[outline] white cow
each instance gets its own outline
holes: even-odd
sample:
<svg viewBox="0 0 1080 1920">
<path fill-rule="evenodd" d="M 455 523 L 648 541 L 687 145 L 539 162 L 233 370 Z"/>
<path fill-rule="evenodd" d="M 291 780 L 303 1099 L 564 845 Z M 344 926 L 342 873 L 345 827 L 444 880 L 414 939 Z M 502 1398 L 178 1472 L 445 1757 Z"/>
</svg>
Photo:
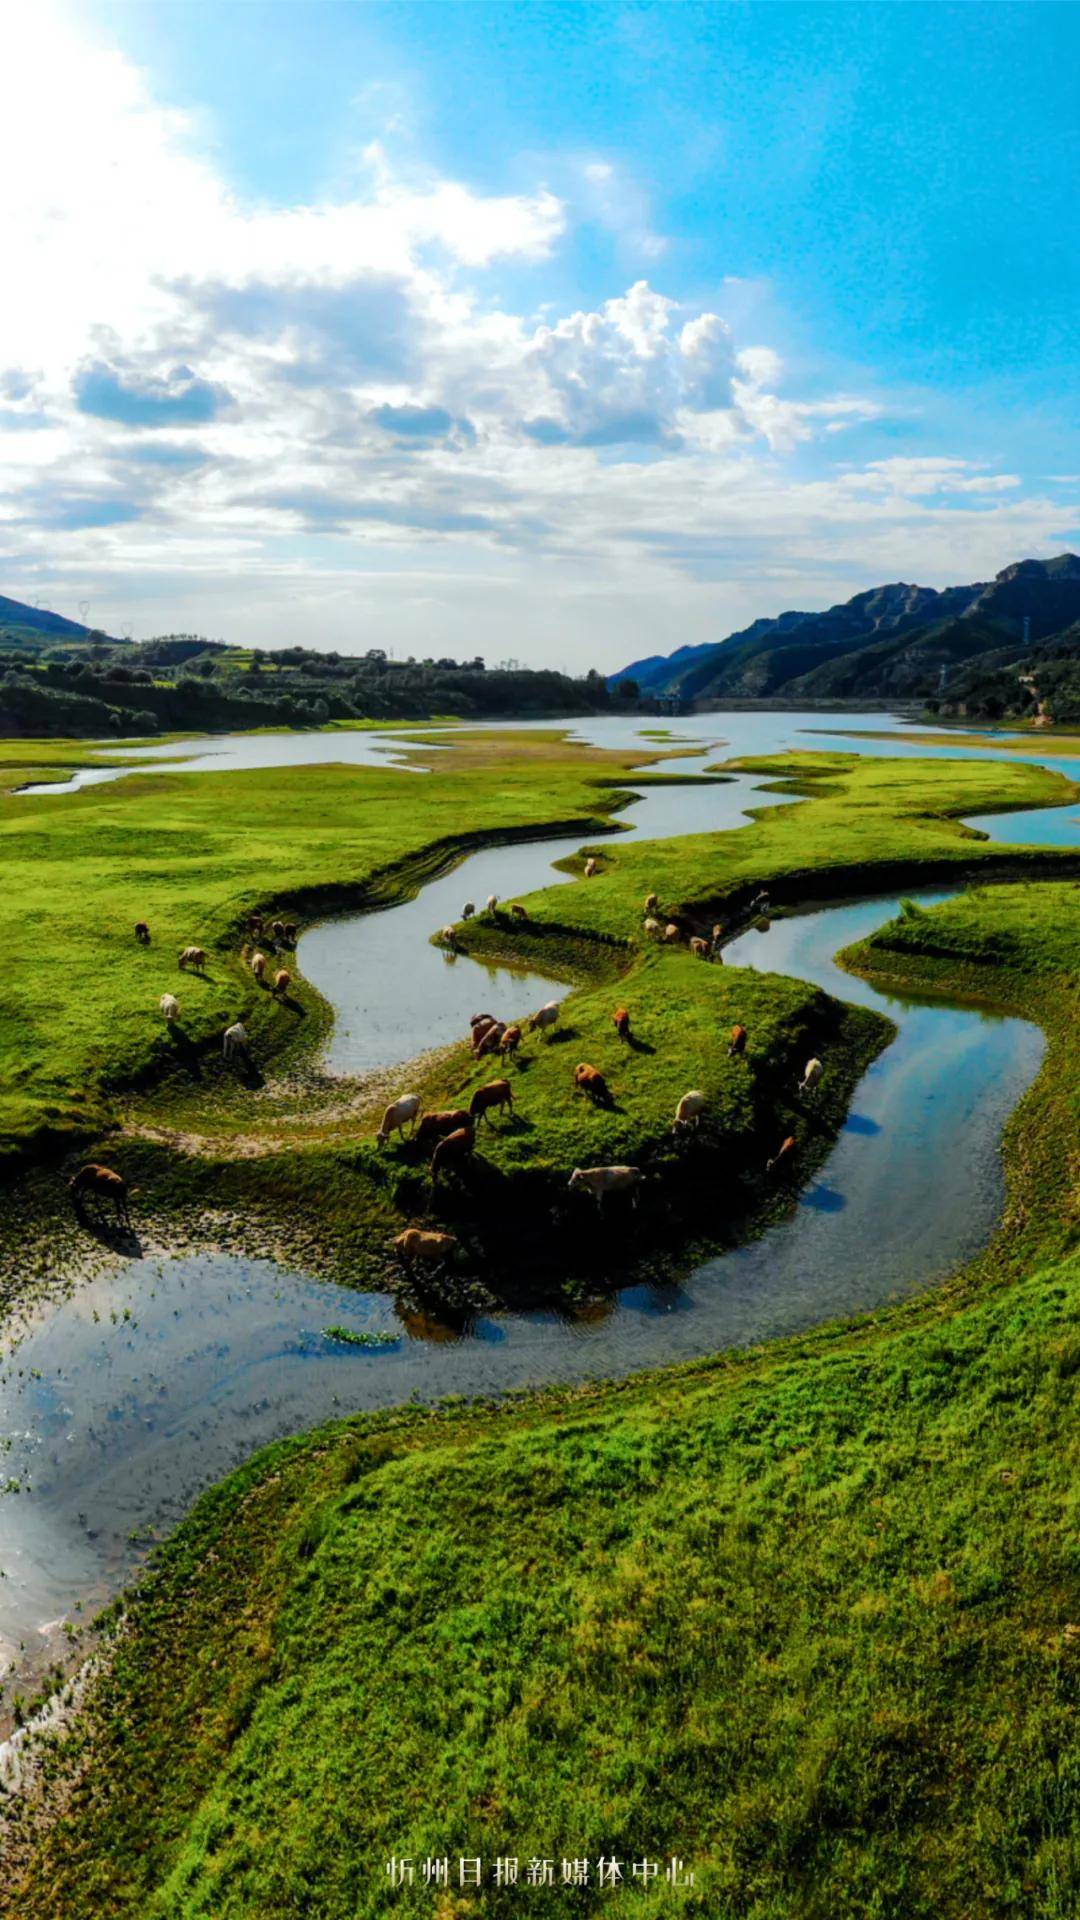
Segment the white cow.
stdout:
<svg viewBox="0 0 1080 1920">
<path fill-rule="evenodd" d="M 798 1090 L 800 1094 L 805 1094 L 814 1088 L 820 1080 L 823 1074 L 823 1063 L 819 1058 L 813 1057 L 808 1062 L 806 1066 L 803 1079 L 799 1082 Z"/>
<path fill-rule="evenodd" d="M 633 1206 L 637 1204 L 637 1189 L 642 1176 L 640 1168 L 626 1165 L 609 1166 L 574 1170 L 568 1184 L 569 1190 L 581 1190 L 592 1194 L 601 1210 L 606 1196 L 611 1193 L 629 1192 Z"/>
<path fill-rule="evenodd" d="M 531 1018 L 529 1022 L 529 1030 L 543 1033 L 555 1027 L 559 1018 L 559 1004 L 556 1000 L 543 1005 Z"/>
<path fill-rule="evenodd" d="M 249 1039 L 245 1026 L 238 1020 L 226 1029 L 223 1036 L 223 1055 L 226 1060 L 231 1060 L 236 1054 L 247 1055 L 249 1048 Z"/>
<path fill-rule="evenodd" d="M 381 1124 L 375 1136 L 380 1145 L 386 1144 L 395 1130 L 403 1133 L 411 1121 L 413 1129 L 421 1108 L 421 1096 L 417 1094 L 407 1094 L 390 1103 L 385 1110 Z"/>
<path fill-rule="evenodd" d="M 701 1115 L 708 1103 L 707 1095 L 702 1090 L 691 1090 L 682 1096 L 677 1107 L 674 1125 L 676 1129 L 695 1127 L 699 1124 Z"/>
<path fill-rule="evenodd" d="M 173 994 L 167 992 L 162 995 L 159 1003 L 160 1011 L 167 1023 L 172 1024 L 180 1017 L 180 1003 Z"/>
</svg>

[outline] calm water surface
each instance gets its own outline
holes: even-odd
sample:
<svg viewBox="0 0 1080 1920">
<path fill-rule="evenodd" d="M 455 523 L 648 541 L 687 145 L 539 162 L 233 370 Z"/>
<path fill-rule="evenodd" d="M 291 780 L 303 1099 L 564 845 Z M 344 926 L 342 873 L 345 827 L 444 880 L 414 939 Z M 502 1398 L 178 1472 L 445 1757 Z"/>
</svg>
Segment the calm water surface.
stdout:
<svg viewBox="0 0 1080 1920">
<path fill-rule="evenodd" d="M 936 1278 L 987 1241 L 1002 1202 L 998 1144 L 1004 1120 L 1038 1069 L 1042 1036 L 1022 1021 L 892 999 L 836 969 L 832 955 L 891 916 L 896 902 L 881 900 L 824 908 L 746 935 L 727 950 L 727 961 L 806 977 L 847 999 L 883 1008 L 899 1025 L 898 1039 L 864 1076 L 836 1150 L 787 1218 L 752 1245 L 707 1262 L 680 1288 L 630 1287 L 588 1319 L 570 1323 L 548 1313 L 482 1319 L 464 1337 L 397 1320 L 390 1296 L 361 1296 L 306 1275 L 232 1257 L 130 1262 L 34 1317 L 0 1364 L 0 1429 L 12 1491 L 0 1498 L 0 1655 L 16 1660 L 55 1645 L 59 1622 L 97 1605 L 128 1578 L 148 1534 L 175 1524 L 197 1493 L 268 1440 L 359 1408 L 619 1373 L 795 1331 L 839 1313 L 878 1306 Z M 444 957 L 427 943 L 431 931 L 492 890 L 507 898 L 561 878 L 549 869 L 574 843 L 552 841 L 478 854 L 404 906 L 315 928 L 302 940 L 303 969 L 339 1008 L 330 1064 L 343 1072 L 395 1060 L 457 1034 L 479 1004 L 517 1013 L 560 988 Z M 743 777 L 730 785 L 649 790 L 622 820 L 651 837 L 738 825 L 747 806 L 772 802 Z M 813 743 L 801 729 L 823 727 L 822 715 L 714 714 L 670 723 L 678 741 L 699 747 L 698 768 L 723 754 L 768 752 Z M 1075 808 L 979 821 L 999 840 L 1078 844 Z M 329 758 L 327 738 L 285 735 L 199 743 L 196 766 L 283 750 Z M 336 1345 L 324 1331 L 334 1324 L 393 1335 L 393 1343 L 366 1350 Z M 633 744 L 637 723 L 601 720 L 574 729 L 601 744 Z M 333 758 L 354 760 L 379 751 L 379 735 L 332 735 Z M 920 753 L 893 722 L 894 740 L 862 743 L 869 752 Z"/>
</svg>

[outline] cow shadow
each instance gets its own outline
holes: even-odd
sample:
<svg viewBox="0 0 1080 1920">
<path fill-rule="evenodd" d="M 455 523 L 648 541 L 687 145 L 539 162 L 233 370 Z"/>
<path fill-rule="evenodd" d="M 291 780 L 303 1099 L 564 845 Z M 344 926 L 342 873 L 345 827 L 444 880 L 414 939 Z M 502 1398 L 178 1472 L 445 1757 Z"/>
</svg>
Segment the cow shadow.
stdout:
<svg viewBox="0 0 1080 1920">
<path fill-rule="evenodd" d="M 305 1017 L 306 1009 L 300 1001 L 290 994 L 274 995 L 280 1005 L 298 1017 Z"/>
<path fill-rule="evenodd" d="M 650 1056 L 654 1055 L 656 1050 L 654 1046 L 631 1032 L 627 1037 L 626 1042 L 630 1050 L 636 1053 Z"/>
<path fill-rule="evenodd" d="M 74 1208 L 77 1224 L 102 1246 L 125 1257 L 140 1258 L 143 1253 L 142 1242 L 134 1227 L 99 1213 L 90 1214 L 83 1205 Z"/>
<path fill-rule="evenodd" d="M 265 1078 L 261 1071 L 251 1058 L 238 1055 L 226 1063 L 226 1067 L 245 1090 L 255 1092 L 262 1090 L 266 1084 Z"/>
<path fill-rule="evenodd" d="M 579 1038 L 579 1030 L 573 1026 L 560 1026 L 551 1030 L 546 1040 L 540 1043 L 546 1046 L 553 1045 L 562 1045 Z"/>
<path fill-rule="evenodd" d="M 202 1082 L 203 1074 L 198 1050 L 193 1042 L 177 1023 L 173 1022 L 169 1026 L 169 1037 L 178 1062 L 194 1081 Z"/>
</svg>

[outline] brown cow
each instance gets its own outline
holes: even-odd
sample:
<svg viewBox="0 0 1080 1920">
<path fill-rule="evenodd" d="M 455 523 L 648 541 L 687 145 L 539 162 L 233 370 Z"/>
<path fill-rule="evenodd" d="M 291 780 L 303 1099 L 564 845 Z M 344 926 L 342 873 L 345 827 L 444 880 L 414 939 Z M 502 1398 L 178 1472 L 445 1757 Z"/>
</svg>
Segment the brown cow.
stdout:
<svg viewBox="0 0 1080 1920">
<path fill-rule="evenodd" d="M 284 943 L 285 939 L 285 928 L 284 923 L 279 920 L 276 920 L 272 923 L 271 932 L 276 943 Z"/>
<path fill-rule="evenodd" d="M 514 1097 L 510 1083 L 504 1079 L 497 1079 L 479 1088 L 474 1092 L 470 1104 L 470 1117 L 474 1123 L 486 1117 L 492 1109 L 508 1106 L 513 1109 Z"/>
<path fill-rule="evenodd" d="M 630 1034 L 630 1016 L 628 1010 L 624 1007 L 618 1007 L 612 1015 L 613 1024 L 619 1039 L 629 1042 Z"/>
<path fill-rule="evenodd" d="M 411 1269 L 417 1263 L 435 1269 L 452 1261 L 459 1251 L 459 1243 L 453 1235 L 410 1227 L 395 1237 L 392 1244 L 393 1250 L 403 1266 Z"/>
<path fill-rule="evenodd" d="M 730 1057 L 741 1056 L 745 1054 L 747 1042 L 747 1030 L 740 1024 L 736 1024 L 731 1030 L 728 1051 Z"/>
<path fill-rule="evenodd" d="M 704 938 L 697 936 L 692 936 L 689 942 L 690 951 L 696 956 L 707 961 L 710 957 L 710 945 Z"/>
<path fill-rule="evenodd" d="M 471 1123 L 448 1134 L 437 1143 L 430 1164 L 430 1176 L 434 1184 L 443 1167 L 459 1165 L 472 1154 L 475 1144 L 474 1128 Z"/>
<path fill-rule="evenodd" d="M 599 1104 L 607 1105 L 611 1103 L 611 1094 L 604 1075 L 592 1065 L 581 1063 L 574 1069 L 574 1081 L 577 1088 Z"/>
<path fill-rule="evenodd" d="M 249 932 L 256 936 L 262 933 L 264 923 L 263 917 L 260 913 L 254 912 L 248 915 L 247 925 Z"/>
<path fill-rule="evenodd" d="M 528 918 L 527 912 L 524 906 L 518 903 L 513 903 L 510 908 L 510 914 L 512 919 L 517 922 L 526 922 Z"/>
<path fill-rule="evenodd" d="M 292 978 L 290 971 L 284 968 L 277 971 L 274 978 L 273 990 L 274 994 L 280 997 L 284 997 L 288 994 Z"/>
<path fill-rule="evenodd" d="M 507 1027 L 503 1033 L 499 1045 L 503 1058 L 511 1056 L 516 1052 L 522 1042 L 522 1031 L 520 1025 L 515 1024 Z"/>
<path fill-rule="evenodd" d="M 472 1125 L 467 1110 L 433 1110 L 422 1114 L 413 1137 L 416 1145 L 426 1149 L 447 1135 Z"/>
<path fill-rule="evenodd" d="M 206 960 L 206 955 L 203 949 L 195 945 L 191 945 L 182 950 L 178 957 L 178 966 L 182 971 L 189 967 L 200 973 L 205 970 Z"/>
<path fill-rule="evenodd" d="M 286 942 L 289 946 L 295 946 L 298 938 L 299 927 L 297 923 L 290 922 L 285 924 L 284 930 Z"/>
<path fill-rule="evenodd" d="M 150 932 L 148 924 L 144 921 L 140 921 L 135 924 L 134 930 L 137 941 L 143 945 L 150 945 Z"/>
<path fill-rule="evenodd" d="M 81 1167 L 68 1184 L 68 1191 L 77 1214 L 83 1216 L 82 1200 L 84 1196 L 93 1195 L 103 1200 L 111 1200 L 116 1210 L 118 1222 L 129 1229 L 131 1224 L 126 1183 L 120 1174 L 97 1163 L 88 1163 Z"/>
<path fill-rule="evenodd" d="M 778 1168 L 783 1170 L 790 1164 L 794 1157 L 797 1143 L 795 1137 L 788 1135 L 778 1149 L 777 1154 L 768 1160 L 766 1164 L 766 1172 L 771 1174 Z"/>
<path fill-rule="evenodd" d="M 474 1043 L 474 1051 L 477 1058 L 499 1051 L 506 1029 L 503 1023 L 496 1021 L 483 1031 L 479 1040 Z"/>
<path fill-rule="evenodd" d="M 681 936 L 679 927 L 676 923 L 670 922 L 664 927 L 663 938 L 664 942 L 669 943 L 674 943 L 679 941 Z"/>
</svg>

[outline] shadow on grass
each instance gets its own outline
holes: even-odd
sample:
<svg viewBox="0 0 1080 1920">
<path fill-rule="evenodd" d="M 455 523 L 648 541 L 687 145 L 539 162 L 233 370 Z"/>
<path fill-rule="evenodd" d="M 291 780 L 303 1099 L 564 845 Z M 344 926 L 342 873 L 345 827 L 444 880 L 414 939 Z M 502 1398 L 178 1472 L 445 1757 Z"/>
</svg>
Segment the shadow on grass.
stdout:
<svg viewBox="0 0 1080 1920">
<path fill-rule="evenodd" d="M 193 1080 L 201 1083 L 203 1076 L 198 1050 L 190 1038 L 184 1033 L 179 1024 L 174 1022 L 168 1027 L 169 1037 L 178 1062 Z"/>
<path fill-rule="evenodd" d="M 75 1210 L 77 1222 L 97 1242 L 111 1251 L 127 1258 L 140 1258 L 143 1252 L 142 1243 L 134 1227 L 100 1213 L 90 1214 L 83 1205 Z"/>
</svg>

